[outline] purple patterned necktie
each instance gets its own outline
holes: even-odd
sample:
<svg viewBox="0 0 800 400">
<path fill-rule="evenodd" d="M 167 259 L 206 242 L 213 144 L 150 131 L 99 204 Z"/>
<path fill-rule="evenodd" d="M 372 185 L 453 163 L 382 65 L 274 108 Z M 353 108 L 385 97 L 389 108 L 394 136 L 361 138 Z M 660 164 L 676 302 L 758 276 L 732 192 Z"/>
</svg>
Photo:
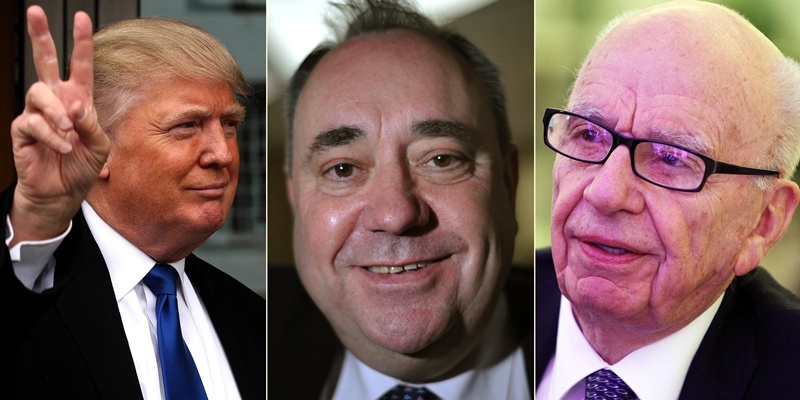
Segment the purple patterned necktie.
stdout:
<svg viewBox="0 0 800 400">
<path fill-rule="evenodd" d="M 586 379 L 586 389 L 585 400 L 633 400 L 638 398 L 630 387 L 618 376 L 613 371 L 606 369 L 601 369 L 589 375 Z"/>
<path fill-rule="evenodd" d="M 442 400 L 437 396 L 424 387 L 417 388 L 408 386 L 401 384 L 399 384 L 381 396 L 378 400 Z"/>
</svg>

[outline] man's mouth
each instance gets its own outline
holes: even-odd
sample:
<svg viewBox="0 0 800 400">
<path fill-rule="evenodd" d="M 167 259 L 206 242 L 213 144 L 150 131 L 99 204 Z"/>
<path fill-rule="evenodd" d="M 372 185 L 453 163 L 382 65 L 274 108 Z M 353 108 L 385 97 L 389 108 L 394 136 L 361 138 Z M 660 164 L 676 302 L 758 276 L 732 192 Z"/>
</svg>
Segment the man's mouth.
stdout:
<svg viewBox="0 0 800 400">
<path fill-rule="evenodd" d="M 431 262 L 415 262 L 400 266 L 384 266 L 386 265 L 366 267 L 370 272 L 381 274 L 397 274 L 412 271 L 430 266 Z"/>
<path fill-rule="evenodd" d="M 607 246 L 597 243 L 592 243 L 594 246 L 610 254 L 615 255 L 622 255 L 628 253 L 628 250 L 620 248 Z"/>
</svg>

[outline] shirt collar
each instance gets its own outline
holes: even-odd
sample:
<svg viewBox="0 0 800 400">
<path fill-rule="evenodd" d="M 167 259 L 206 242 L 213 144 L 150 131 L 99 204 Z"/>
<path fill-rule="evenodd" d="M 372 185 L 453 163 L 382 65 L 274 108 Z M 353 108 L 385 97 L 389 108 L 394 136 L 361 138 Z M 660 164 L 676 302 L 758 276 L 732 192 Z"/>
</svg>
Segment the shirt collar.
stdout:
<svg viewBox="0 0 800 400">
<path fill-rule="evenodd" d="M 87 224 L 94 237 L 106 263 L 111 279 L 117 302 L 137 286 L 157 262 L 126 239 L 103 220 L 85 200 L 81 206 Z M 180 276 L 183 281 L 185 258 L 177 262 L 169 264 L 177 269 Z"/>
<path fill-rule="evenodd" d="M 514 369 L 524 368 L 524 358 L 521 347 L 518 348 L 499 362 L 492 365 L 472 369 L 446 380 L 424 384 L 424 386 L 441 398 L 445 399 L 468 398 L 484 398 L 481 393 L 486 394 L 487 398 L 508 398 L 506 394 L 515 393 L 511 385 L 522 384 L 528 385 L 523 375 L 516 374 Z M 339 398 L 340 393 L 348 393 L 348 398 L 378 398 L 391 388 L 401 383 L 414 387 L 423 386 L 418 384 L 409 384 L 375 370 L 362 362 L 347 349 L 342 367 L 342 371 L 337 384 L 334 399 Z M 479 359 L 483 359 L 495 351 L 501 337 L 504 324 L 508 323 L 508 304 L 504 294 L 499 301 L 482 342 Z"/>
<path fill-rule="evenodd" d="M 556 350 L 553 369 L 553 379 L 550 391 L 554 398 L 563 398 L 575 385 L 582 384 L 585 377 L 598 369 L 607 368 L 613 371 L 624 380 L 641 399 L 667 398 L 678 398 L 691 362 L 722 301 L 722 294 L 708 309 L 682 329 L 666 337 L 632 352 L 614 365 L 608 365 L 596 352 L 584 337 L 574 318 L 571 303 L 562 295 L 559 318 Z"/>
</svg>

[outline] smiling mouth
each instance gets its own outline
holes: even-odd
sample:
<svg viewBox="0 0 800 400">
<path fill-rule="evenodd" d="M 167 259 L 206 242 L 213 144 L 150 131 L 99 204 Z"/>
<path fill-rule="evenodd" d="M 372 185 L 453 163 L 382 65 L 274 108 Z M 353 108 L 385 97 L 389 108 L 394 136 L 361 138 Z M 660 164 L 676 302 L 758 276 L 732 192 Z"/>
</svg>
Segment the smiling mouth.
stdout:
<svg viewBox="0 0 800 400">
<path fill-rule="evenodd" d="M 420 262 L 410 263 L 405 265 L 399 266 L 378 266 L 364 267 L 371 272 L 381 274 L 397 274 L 401 273 L 414 271 L 423 268 L 428 267 L 432 262 Z"/>
<path fill-rule="evenodd" d="M 625 249 L 614 247 L 607 246 L 597 243 L 590 243 L 594 246 L 610 254 L 615 255 L 621 255 L 629 253 L 629 251 Z"/>
</svg>

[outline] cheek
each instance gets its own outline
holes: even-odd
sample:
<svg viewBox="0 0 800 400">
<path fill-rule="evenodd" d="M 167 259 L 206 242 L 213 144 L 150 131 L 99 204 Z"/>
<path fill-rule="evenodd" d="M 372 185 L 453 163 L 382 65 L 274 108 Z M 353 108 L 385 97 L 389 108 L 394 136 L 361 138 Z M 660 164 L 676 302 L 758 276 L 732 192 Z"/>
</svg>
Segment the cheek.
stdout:
<svg viewBox="0 0 800 400">
<path fill-rule="evenodd" d="M 551 223 L 551 240 L 554 242 L 559 242 L 563 240 L 563 228 L 572 212 L 578 204 L 583 199 L 583 193 L 590 180 L 586 178 L 586 174 L 582 174 L 573 168 L 569 168 L 568 163 L 575 163 L 570 161 L 564 162 L 560 162 L 557 160 L 553 168 L 553 193 L 551 209 L 552 218 Z"/>
<path fill-rule="evenodd" d="M 332 270 L 334 258 L 354 229 L 359 213 L 357 203 L 351 199 L 333 197 L 315 191 L 297 192 L 302 189 L 295 188 L 296 213 L 294 219 L 294 237 L 295 255 L 299 264 L 310 264 Z"/>
</svg>

